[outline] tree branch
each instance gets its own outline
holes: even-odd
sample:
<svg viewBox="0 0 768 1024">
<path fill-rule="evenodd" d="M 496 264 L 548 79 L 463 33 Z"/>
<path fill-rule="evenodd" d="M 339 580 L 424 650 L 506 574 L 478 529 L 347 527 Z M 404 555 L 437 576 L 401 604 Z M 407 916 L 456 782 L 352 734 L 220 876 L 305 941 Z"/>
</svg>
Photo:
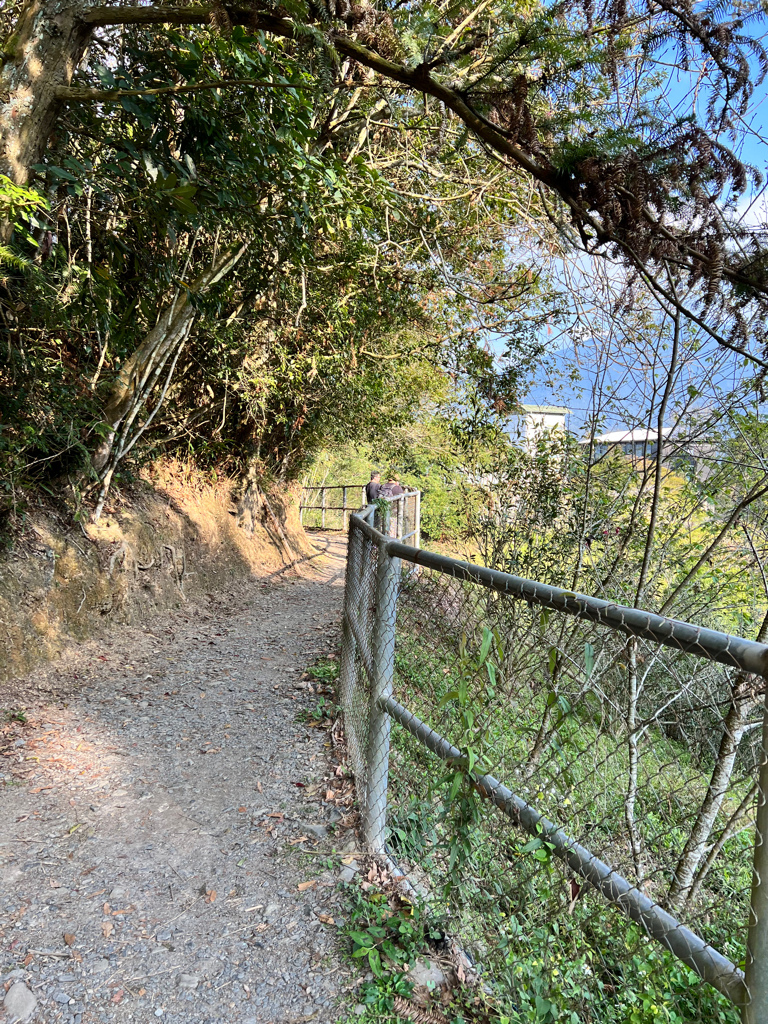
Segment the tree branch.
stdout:
<svg viewBox="0 0 768 1024">
<path fill-rule="evenodd" d="M 202 83 L 180 84 L 158 87 L 105 90 L 59 86 L 54 89 L 54 95 L 59 99 L 70 102 L 96 102 L 118 100 L 124 97 L 135 97 L 184 93 L 246 85 L 256 88 L 281 89 L 297 89 L 316 90 L 316 85 L 312 83 L 275 83 L 257 79 L 225 79 Z"/>
<path fill-rule="evenodd" d="M 576 194 L 580 181 L 563 174 L 514 143 L 507 133 L 472 107 L 459 87 L 441 82 L 431 76 L 429 62 L 412 67 L 388 59 L 339 30 L 331 28 L 325 31 L 329 42 L 340 56 L 350 59 L 415 92 L 431 96 L 452 112 L 492 151 L 515 164 L 560 197 L 578 224 L 594 232 L 593 240 L 600 245 L 615 245 L 643 275 L 653 276 L 628 239 L 601 220 Z M 162 6 L 144 7 L 97 7 L 83 13 L 83 23 L 94 28 L 113 25 L 204 24 L 211 20 L 213 4 L 185 7 Z M 297 38 L 297 26 L 292 19 L 232 4 L 225 7 L 231 24 L 289 39 Z M 677 247 L 679 263 L 689 270 L 698 263 L 711 267 L 710 257 L 691 246 L 683 235 L 664 225 L 647 206 L 642 206 L 640 216 L 661 236 Z M 753 290 L 756 295 L 765 295 L 768 290 L 764 282 L 752 278 L 742 269 L 725 263 L 720 274 L 734 286 Z M 765 368 L 766 363 L 708 329 L 718 343 L 739 353 Z M 680 304 L 674 305 L 701 326 L 701 319 Z"/>
<path fill-rule="evenodd" d="M 127 6 L 123 7 L 107 6 L 95 7 L 83 12 L 82 22 L 95 28 L 123 25 L 190 24 L 204 24 L 210 22 L 213 5 L 202 5 L 185 7 L 159 6 L 146 7 L 140 6 Z"/>
</svg>

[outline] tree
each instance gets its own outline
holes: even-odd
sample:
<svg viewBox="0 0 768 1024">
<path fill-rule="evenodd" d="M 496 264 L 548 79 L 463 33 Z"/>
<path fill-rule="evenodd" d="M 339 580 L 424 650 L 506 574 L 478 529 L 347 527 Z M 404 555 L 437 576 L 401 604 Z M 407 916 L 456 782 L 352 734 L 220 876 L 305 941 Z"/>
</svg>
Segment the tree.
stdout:
<svg viewBox="0 0 768 1024">
<path fill-rule="evenodd" d="M 430 391 L 430 367 L 493 376 L 491 354 L 477 347 L 481 327 L 504 333 L 519 299 L 539 287 L 533 275 L 499 248 L 501 210 L 514 203 L 516 183 L 496 182 L 489 195 L 479 152 L 456 153 L 450 131 L 435 145 L 439 113 L 427 120 L 395 97 L 370 99 L 364 88 L 349 96 L 342 82 L 324 97 L 301 55 L 236 28 L 228 39 L 192 28 L 153 34 L 132 26 L 111 37 L 82 66 L 84 80 L 119 89 L 167 75 L 230 82 L 251 74 L 276 85 L 265 95 L 242 87 L 202 88 L 180 98 L 173 92 L 124 96 L 105 110 L 98 104 L 74 105 L 59 117 L 57 135 L 34 173 L 50 197 L 51 219 L 33 218 L 15 236 L 37 258 L 34 276 L 9 282 L 4 314 L 10 335 L 7 393 L 19 395 L 7 431 L 11 486 L 26 465 L 69 476 L 77 490 L 84 449 L 93 448 L 91 488 L 98 516 L 119 463 L 138 448 L 227 460 L 241 474 L 249 461 L 282 480 L 296 475 L 317 447 L 355 431 L 374 434 L 417 402 L 416 381 Z M 54 366 L 57 377 L 52 418 L 39 417 Z M 423 183 L 426 174 L 440 181 L 434 196 Z M 479 196 L 467 211 L 467 189 Z M 52 337 L 65 359 L 50 351 Z"/>
<path fill-rule="evenodd" d="M 43 152 L 55 118 L 63 103 L 105 102 L 127 91 L 72 88 L 72 75 L 93 32 L 114 25 L 214 24 L 226 33 L 236 26 L 305 44 L 311 40 L 320 65 L 362 69 L 363 86 L 386 80 L 435 99 L 486 147 L 541 186 L 552 216 L 565 231 L 570 220 L 585 248 L 620 255 L 658 295 L 677 305 L 721 343 L 744 353 L 761 365 L 768 278 L 761 236 L 733 221 L 727 206 L 746 190 L 749 170 L 719 141 L 722 131 L 734 132 L 768 63 L 760 40 L 762 11 L 756 2 L 741 7 L 736 18 L 713 2 L 692 14 L 689 5 L 639 0 L 635 9 L 609 2 L 596 13 L 592 5 L 537 9 L 484 3 L 456 17 L 440 20 L 428 5 L 377 10 L 365 3 L 325 9 L 296 5 L 272 11 L 254 4 L 90 8 L 81 0 L 62 4 L 36 0 L 25 7 L 7 48 L 1 79 L 10 96 L 0 131 L 0 170 L 22 185 Z M 681 119 L 660 114 L 654 53 L 676 45 L 686 67 L 701 70 L 709 101 L 703 124 L 693 115 Z M 663 270 L 671 263 L 698 286 L 689 306 L 670 292 Z M 178 94 L 212 85 L 190 78 L 140 88 Z"/>
</svg>

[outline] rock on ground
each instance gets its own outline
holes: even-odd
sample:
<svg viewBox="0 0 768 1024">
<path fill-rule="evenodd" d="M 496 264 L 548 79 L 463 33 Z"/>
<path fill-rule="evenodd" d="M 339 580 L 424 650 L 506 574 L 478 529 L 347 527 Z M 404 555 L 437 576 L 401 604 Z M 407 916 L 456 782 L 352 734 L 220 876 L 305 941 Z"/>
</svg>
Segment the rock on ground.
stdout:
<svg viewBox="0 0 768 1024">
<path fill-rule="evenodd" d="M 337 942 L 339 857 L 328 863 L 335 849 L 355 849 L 349 800 L 324 802 L 332 777 L 330 732 L 304 724 L 301 713 L 314 700 L 309 689 L 297 687 L 303 668 L 335 646 L 343 592 L 343 547 L 338 541 L 319 566 L 253 584 L 248 591 L 213 601 L 207 609 L 186 609 L 144 631 L 131 629 L 102 646 L 84 645 L 76 656 L 15 683 L 14 704 L 5 695 L 0 707 L 24 706 L 28 722 L 10 721 L 0 732 L 0 965 L 0 983 L 9 983 L 5 1012 L 21 1013 L 13 1000 L 38 1000 L 27 1016 L 34 1022 L 80 1024 L 163 1021 L 167 1024 L 249 1024 L 311 1020 L 316 1024 L 330 1024 L 346 1014 L 340 1003 L 350 982 Z M 38 696 L 59 689 L 60 699 Z"/>
<path fill-rule="evenodd" d="M 36 1009 L 37 1003 L 36 997 L 22 981 L 14 981 L 4 997 L 3 1008 L 10 1022 L 19 1022 L 28 1021 Z"/>
</svg>

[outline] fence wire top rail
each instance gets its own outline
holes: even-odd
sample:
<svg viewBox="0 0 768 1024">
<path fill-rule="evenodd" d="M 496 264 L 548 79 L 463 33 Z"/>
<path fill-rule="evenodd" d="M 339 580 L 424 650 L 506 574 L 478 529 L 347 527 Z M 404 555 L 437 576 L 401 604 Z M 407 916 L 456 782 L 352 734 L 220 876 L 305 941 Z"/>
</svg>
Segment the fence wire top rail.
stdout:
<svg viewBox="0 0 768 1024">
<path fill-rule="evenodd" d="M 410 547 L 382 535 L 360 517 L 352 515 L 355 523 L 384 549 L 387 554 L 443 573 L 464 581 L 473 582 L 540 606 L 553 609 L 618 631 L 690 653 L 748 672 L 768 677 L 768 645 L 635 608 L 552 586 L 435 553 Z"/>
</svg>

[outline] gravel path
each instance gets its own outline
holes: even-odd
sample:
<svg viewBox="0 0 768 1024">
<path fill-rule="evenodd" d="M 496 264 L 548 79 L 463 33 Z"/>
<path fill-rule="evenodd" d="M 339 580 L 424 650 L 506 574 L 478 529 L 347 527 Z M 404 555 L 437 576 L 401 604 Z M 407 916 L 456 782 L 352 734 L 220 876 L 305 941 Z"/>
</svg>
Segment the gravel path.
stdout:
<svg viewBox="0 0 768 1024">
<path fill-rule="evenodd" d="M 303 725 L 301 712 L 319 701 L 302 675 L 307 665 L 336 646 L 343 590 L 343 542 L 325 540 L 326 554 L 301 569 L 252 583 L 207 609 L 186 609 L 144 631 L 126 630 L 108 646 L 86 645 L 65 661 L 14 683 L 15 705 L 0 693 L 0 708 L 23 705 L 28 722 L 0 721 L 0 883 L 0 1002 L 5 988 L 6 1021 L 31 991 L 37 1003 L 28 1020 L 74 1024 L 163 1021 L 167 1024 L 285 1024 L 302 1021 L 330 1024 L 346 1014 L 342 1005 L 350 979 L 336 944 L 338 877 L 356 844 L 349 782 L 335 772 L 330 731 Z"/>
</svg>

